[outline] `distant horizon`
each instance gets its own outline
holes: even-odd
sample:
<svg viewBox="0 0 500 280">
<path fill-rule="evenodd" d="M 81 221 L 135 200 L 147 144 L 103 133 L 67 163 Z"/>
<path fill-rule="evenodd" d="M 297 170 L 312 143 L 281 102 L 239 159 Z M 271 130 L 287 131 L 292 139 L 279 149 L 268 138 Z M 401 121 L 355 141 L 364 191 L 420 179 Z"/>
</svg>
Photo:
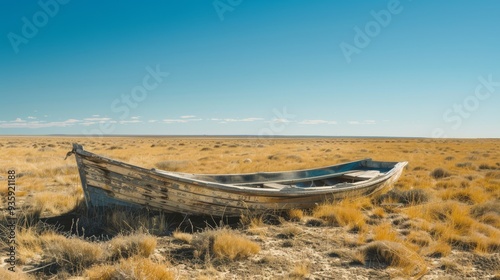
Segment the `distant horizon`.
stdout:
<svg viewBox="0 0 500 280">
<path fill-rule="evenodd" d="M 118 135 L 129 134 L 189 135 L 345 135 L 375 137 L 474 138 L 500 138 L 500 66 L 500 28 L 500 2 L 492 0 L 443 2 L 402 0 L 354 1 L 215 1 L 203 3 L 192 1 L 167 1 L 117 2 L 41 0 L 37 1 L 3 1 L 0 5 L 2 19 L 0 47 L 1 72 L 0 135 L 27 134 Z"/>
<path fill-rule="evenodd" d="M 481 140 L 481 139 L 500 140 L 500 137 L 490 137 L 448 138 L 418 137 L 420 136 L 368 136 L 328 135 L 275 135 L 269 136 L 251 135 L 237 134 L 233 135 L 229 134 L 215 134 L 209 135 L 187 134 L 181 135 L 169 134 L 113 134 L 93 136 L 78 134 L 20 134 L 16 135 L 12 134 L 4 134 L 0 136 L 1 137 L 70 137 L 88 138 L 127 137 L 155 137 L 162 138 L 160 137 L 170 138 L 201 138 L 205 137 L 222 138 L 257 138 L 262 139 L 285 138 L 336 138 L 357 139 L 355 138 L 364 139 L 407 139 L 452 140 L 472 140 L 476 139 Z"/>
</svg>

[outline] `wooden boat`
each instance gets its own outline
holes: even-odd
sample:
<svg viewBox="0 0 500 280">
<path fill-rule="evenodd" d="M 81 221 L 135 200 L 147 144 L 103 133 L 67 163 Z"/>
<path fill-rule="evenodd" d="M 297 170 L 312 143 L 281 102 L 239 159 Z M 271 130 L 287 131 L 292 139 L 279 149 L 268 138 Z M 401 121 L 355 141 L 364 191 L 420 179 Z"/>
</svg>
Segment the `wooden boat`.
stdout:
<svg viewBox="0 0 500 280">
<path fill-rule="evenodd" d="M 265 172 L 242 174 L 214 175 L 183 173 L 144 168 L 121 162 L 86 151 L 78 144 L 73 144 L 73 149 L 71 153 L 75 154 L 87 206 L 94 207 L 122 206 L 195 215 L 238 216 L 248 211 L 256 213 L 272 210 L 279 211 L 296 208 L 311 208 L 321 203 L 349 197 L 364 196 L 389 188 L 400 176 L 407 162 L 383 162 L 366 159 L 319 168 L 281 172 Z"/>
</svg>

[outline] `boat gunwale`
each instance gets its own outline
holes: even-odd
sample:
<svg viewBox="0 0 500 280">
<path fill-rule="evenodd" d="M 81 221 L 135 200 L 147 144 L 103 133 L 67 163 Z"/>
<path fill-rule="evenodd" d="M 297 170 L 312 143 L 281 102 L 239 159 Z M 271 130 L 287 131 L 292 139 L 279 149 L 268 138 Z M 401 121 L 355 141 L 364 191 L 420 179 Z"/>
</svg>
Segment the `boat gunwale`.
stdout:
<svg viewBox="0 0 500 280">
<path fill-rule="evenodd" d="M 264 172 L 235 174 L 236 175 L 269 174 L 290 173 L 300 171 L 308 171 L 319 170 L 346 164 L 367 161 L 385 163 L 394 165 L 388 172 L 370 179 L 354 183 L 339 183 L 331 186 L 311 187 L 306 188 L 292 187 L 287 186 L 281 189 L 261 188 L 206 181 L 192 178 L 186 178 L 183 174 L 193 174 L 189 173 L 172 172 L 168 171 L 160 172 L 156 169 L 149 169 L 116 160 L 84 150 L 82 146 L 75 143 L 73 146 L 73 151 L 77 156 L 77 161 L 80 170 L 83 164 L 80 160 L 85 159 L 94 162 L 96 162 L 90 159 L 97 159 L 97 161 L 102 161 L 108 164 L 125 168 L 171 180 L 188 184 L 196 185 L 213 189 L 220 191 L 225 191 L 233 193 L 249 195 L 270 196 L 295 196 L 312 195 L 331 194 L 339 192 L 347 192 L 351 190 L 367 188 L 384 182 L 392 177 L 394 173 L 398 172 L 406 166 L 407 162 L 383 162 L 366 159 L 324 167 L 291 171 L 277 172 Z M 226 175 L 234 175 L 232 174 L 213 174 L 217 176 Z M 212 174 L 200 174 L 204 176 Z"/>
</svg>

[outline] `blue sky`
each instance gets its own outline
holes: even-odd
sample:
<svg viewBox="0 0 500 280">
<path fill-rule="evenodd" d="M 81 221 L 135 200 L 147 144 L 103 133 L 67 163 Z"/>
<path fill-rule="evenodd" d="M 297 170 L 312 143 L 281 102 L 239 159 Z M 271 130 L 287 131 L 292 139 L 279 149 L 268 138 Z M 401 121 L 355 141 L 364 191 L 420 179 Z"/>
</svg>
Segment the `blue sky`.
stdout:
<svg viewBox="0 0 500 280">
<path fill-rule="evenodd" d="M 282 135 L 451 137 L 500 137 L 500 16 L 500 2 L 492 0 L 452 2 L 423 0 L 353 1 L 266 1 L 262 0 L 170 1 L 80 1 L 56 0 L 24 1 L 3 1 L 0 5 L 1 24 L 0 57 L 0 134 L 99 134 Z"/>
</svg>

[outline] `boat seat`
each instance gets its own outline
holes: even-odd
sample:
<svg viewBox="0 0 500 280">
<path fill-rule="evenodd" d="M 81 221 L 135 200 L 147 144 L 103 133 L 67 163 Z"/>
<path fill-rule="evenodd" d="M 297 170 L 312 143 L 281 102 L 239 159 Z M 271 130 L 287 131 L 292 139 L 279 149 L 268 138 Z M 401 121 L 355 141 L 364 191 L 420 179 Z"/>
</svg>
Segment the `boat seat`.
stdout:
<svg viewBox="0 0 500 280">
<path fill-rule="evenodd" d="M 380 171 L 376 170 L 369 170 L 367 171 L 357 171 L 344 174 L 342 177 L 346 178 L 351 179 L 365 180 L 373 178 L 381 174 Z"/>
<path fill-rule="evenodd" d="M 275 183 L 264 183 L 263 186 L 265 188 L 279 189 L 283 189 L 284 188 L 289 186 L 281 184 Z"/>
<path fill-rule="evenodd" d="M 346 174 L 350 174 L 356 172 L 363 172 L 365 171 L 357 170 L 350 170 L 348 171 L 335 173 L 309 177 L 290 179 L 283 179 L 266 181 L 262 181 L 243 183 L 236 183 L 236 185 L 243 186 L 250 186 L 258 184 L 272 184 L 281 183 L 280 185 L 284 186 L 291 185 L 298 183 L 305 182 L 320 180 L 331 178 L 344 176 Z"/>
</svg>

